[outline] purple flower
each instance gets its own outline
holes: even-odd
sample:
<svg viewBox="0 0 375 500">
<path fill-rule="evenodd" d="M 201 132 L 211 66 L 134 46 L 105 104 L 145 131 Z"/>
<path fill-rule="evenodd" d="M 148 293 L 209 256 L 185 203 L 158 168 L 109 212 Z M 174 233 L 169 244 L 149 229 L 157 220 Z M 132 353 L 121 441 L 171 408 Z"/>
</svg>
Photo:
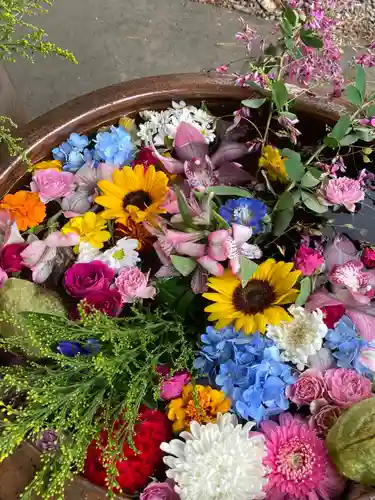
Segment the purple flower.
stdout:
<svg viewBox="0 0 375 500">
<path fill-rule="evenodd" d="M 64 281 L 64 285 L 67 292 L 72 296 L 78 298 L 83 298 L 92 292 L 100 292 L 108 290 L 111 283 L 115 276 L 115 272 L 108 266 L 102 262 L 95 260 L 89 263 L 81 263 L 75 264 L 65 272 Z"/>
<path fill-rule="evenodd" d="M 89 338 L 83 341 L 61 341 L 58 345 L 56 349 L 57 352 L 67 357 L 74 357 L 78 355 L 89 355 L 98 353 L 100 349 L 100 343 L 97 339 L 93 338 Z"/>
<path fill-rule="evenodd" d="M 41 452 L 44 453 L 55 451 L 58 447 L 58 435 L 56 431 L 52 429 L 53 430 L 45 430 L 42 435 L 35 443 L 36 448 Z"/>
</svg>

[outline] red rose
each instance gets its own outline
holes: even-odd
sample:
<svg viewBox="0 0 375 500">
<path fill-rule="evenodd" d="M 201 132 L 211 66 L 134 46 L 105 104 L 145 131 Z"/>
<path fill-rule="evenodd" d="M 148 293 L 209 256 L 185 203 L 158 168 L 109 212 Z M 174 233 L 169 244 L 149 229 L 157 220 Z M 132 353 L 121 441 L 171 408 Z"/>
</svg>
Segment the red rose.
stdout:
<svg viewBox="0 0 375 500">
<path fill-rule="evenodd" d="M 89 292 L 86 296 L 84 300 L 88 305 L 106 314 L 111 317 L 115 317 L 119 315 L 121 311 L 122 307 L 122 299 L 120 293 L 115 289 L 98 292 Z"/>
<path fill-rule="evenodd" d="M 1 251 L 0 260 L 0 266 L 6 273 L 10 273 L 17 272 L 21 271 L 24 266 L 23 260 L 21 254 L 28 245 L 25 243 L 13 243 L 5 245 Z"/>
<path fill-rule="evenodd" d="M 338 305 L 321 307 L 320 309 L 322 310 L 323 314 L 323 320 L 326 325 L 329 329 L 333 329 L 335 325 L 341 318 L 344 314 L 345 313 L 345 309 L 344 305 Z"/>
<path fill-rule="evenodd" d="M 371 269 L 375 267 L 375 250 L 374 248 L 370 248 L 368 247 L 363 250 L 361 257 L 361 259 L 364 264 L 367 268 Z"/>
<path fill-rule="evenodd" d="M 65 272 L 64 281 L 65 288 L 70 295 L 77 298 L 85 298 L 89 293 L 107 291 L 111 283 L 115 276 L 115 272 L 104 263 L 95 259 L 94 261 L 87 263 L 79 263 L 75 264 Z"/>
<path fill-rule="evenodd" d="M 138 164 L 142 164 L 146 167 L 153 165 L 155 166 L 158 165 L 159 161 L 155 155 L 150 147 L 143 147 L 139 152 L 136 157 L 132 164 L 134 166 Z"/>
<path fill-rule="evenodd" d="M 162 465 L 162 459 L 163 453 L 160 449 L 160 443 L 171 440 L 171 423 L 165 414 L 158 410 L 152 410 L 146 407 L 141 407 L 135 430 L 134 445 L 138 451 L 138 455 L 126 442 L 123 446 L 123 459 L 118 460 L 117 465 L 118 474 L 117 480 L 121 488 L 128 494 L 133 494 L 137 491 L 145 487 L 149 481 L 150 476 L 156 472 Z M 88 480 L 100 486 L 105 487 L 106 473 L 102 463 L 102 451 L 97 447 L 97 443 L 94 440 L 90 445 L 87 452 L 85 466 L 85 475 Z M 101 436 L 101 447 L 106 447 L 108 440 L 108 435 L 107 431 L 102 431 Z M 118 421 L 116 426 L 125 425 Z"/>
</svg>

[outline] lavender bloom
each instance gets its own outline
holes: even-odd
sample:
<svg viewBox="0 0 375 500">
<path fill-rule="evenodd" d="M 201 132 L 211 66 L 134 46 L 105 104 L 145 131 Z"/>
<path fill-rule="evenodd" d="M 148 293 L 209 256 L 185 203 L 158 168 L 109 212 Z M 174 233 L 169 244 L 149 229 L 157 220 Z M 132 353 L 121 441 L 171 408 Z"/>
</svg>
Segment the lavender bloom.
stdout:
<svg viewBox="0 0 375 500">
<path fill-rule="evenodd" d="M 53 451 L 57 450 L 59 437 L 56 431 L 52 429 L 50 430 L 45 430 L 42 435 L 39 439 L 35 441 L 35 445 L 38 450 L 43 453 L 53 452 Z"/>
</svg>

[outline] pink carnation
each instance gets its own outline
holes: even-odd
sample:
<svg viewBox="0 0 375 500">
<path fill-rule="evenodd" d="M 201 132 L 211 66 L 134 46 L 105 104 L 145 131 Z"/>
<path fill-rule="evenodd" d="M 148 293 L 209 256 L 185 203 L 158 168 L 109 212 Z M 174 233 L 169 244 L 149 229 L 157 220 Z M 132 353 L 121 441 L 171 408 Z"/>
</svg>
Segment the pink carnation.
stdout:
<svg viewBox="0 0 375 500">
<path fill-rule="evenodd" d="M 360 181 L 346 177 L 335 178 L 329 179 L 322 187 L 319 193 L 320 198 L 322 198 L 322 202 L 327 205 L 343 205 L 349 212 L 354 212 L 356 207 L 355 204 L 364 200 L 365 195 Z"/>
<path fill-rule="evenodd" d="M 286 389 L 286 396 L 293 402 L 299 406 L 308 405 L 315 400 L 323 398 L 325 396 L 326 390 L 325 382 L 322 374 L 319 370 L 313 369 L 309 369 L 302 373 L 296 383 L 291 385 L 288 385 Z"/>
<path fill-rule="evenodd" d="M 362 400 L 372 397 L 372 384 L 369 379 L 359 374 L 354 370 L 342 368 L 330 369 L 325 372 L 324 378 L 327 388 L 327 392 L 328 396 L 334 404 L 344 408 L 348 408 Z"/>
<path fill-rule="evenodd" d="M 43 203 L 47 203 L 53 200 L 59 199 L 71 195 L 74 189 L 74 174 L 69 172 L 60 172 L 53 169 L 48 169 L 44 170 L 39 170 L 33 175 L 33 179 L 30 185 L 32 192 L 38 192 L 40 198 Z"/>
<path fill-rule="evenodd" d="M 365 266 L 369 269 L 375 268 L 375 249 L 373 248 L 368 247 L 363 250 L 361 257 L 361 259 Z"/>
<path fill-rule="evenodd" d="M 301 271 L 304 276 L 310 276 L 316 271 L 321 268 L 324 263 L 324 258 L 318 251 L 308 247 L 302 245 L 298 250 L 295 255 L 294 260 L 296 269 Z"/>
<path fill-rule="evenodd" d="M 121 293 L 123 303 L 131 303 L 138 299 L 150 299 L 154 298 L 156 291 L 155 287 L 148 285 L 149 273 L 143 273 L 138 267 L 133 267 L 131 268 L 124 268 L 116 279 L 115 281 L 117 290 Z"/>
<path fill-rule="evenodd" d="M 264 433 L 267 453 L 263 462 L 265 466 L 269 468 L 268 481 L 266 488 L 267 500 L 287 500 L 291 499 L 306 500 L 321 498 L 337 498 L 344 489 L 345 481 L 337 472 L 330 460 L 323 440 L 319 439 L 315 432 L 303 421 L 293 417 L 289 412 L 279 415 L 279 425 L 272 421 L 265 421 L 261 423 L 261 429 Z"/>
<path fill-rule="evenodd" d="M 160 390 L 160 395 L 161 399 L 165 400 L 169 400 L 177 398 L 181 395 L 184 386 L 189 382 L 190 378 L 190 374 L 186 371 L 180 371 L 175 373 L 175 374 L 171 376 L 167 375 L 161 385 Z"/>
</svg>

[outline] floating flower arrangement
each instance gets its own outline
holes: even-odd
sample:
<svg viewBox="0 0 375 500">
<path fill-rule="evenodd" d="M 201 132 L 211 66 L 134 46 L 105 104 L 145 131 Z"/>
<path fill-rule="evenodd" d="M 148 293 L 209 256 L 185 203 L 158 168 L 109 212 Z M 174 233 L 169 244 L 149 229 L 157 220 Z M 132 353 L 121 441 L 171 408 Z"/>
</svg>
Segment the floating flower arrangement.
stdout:
<svg viewBox="0 0 375 500">
<path fill-rule="evenodd" d="M 64 484 L 79 474 L 107 490 L 108 497 L 138 495 L 141 500 L 324 500 L 345 498 L 352 483 L 375 486 L 375 400 L 373 389 L 375 366 L 375 242 L 353 224 L 339 224 L 339 216 L 353 217 L 373 204 L 374 176 L 370 166 L 374 136 L 375 96 L 367 88 L 365 70 L 375 57 L 372 45 L 358 60 L 355 79 L 344 90 L 352 107 L 327 129 L 311 138 L 303 120 L 299 122 L 284 78 L 294 76 L 298 83 L 325 72 L 332 10 L 305 13 L 296 4 L 284 7 L 277 52 L 269 51 L 238 82 L 254 93 L 233 115 L 222 117 L 203 102 L 201 108 L 174 101 L 167 110 L 147 110 L 85 136 L 74 132 L 51 151 L 51 157 L 30 167 L 30 178 L 23 188 L 0 198 L 0 347 L 18 360 L 1 368 L 1 460 L 9 456 L 26 439 L 43 453 L 42 465 L 21 497 L 64 498 Z M 336 92 L 343 85 L 334 57 L 330 69 Z M 250 45 L 256 34 L 246 25 L 236 37 Z"/>
</svg>

